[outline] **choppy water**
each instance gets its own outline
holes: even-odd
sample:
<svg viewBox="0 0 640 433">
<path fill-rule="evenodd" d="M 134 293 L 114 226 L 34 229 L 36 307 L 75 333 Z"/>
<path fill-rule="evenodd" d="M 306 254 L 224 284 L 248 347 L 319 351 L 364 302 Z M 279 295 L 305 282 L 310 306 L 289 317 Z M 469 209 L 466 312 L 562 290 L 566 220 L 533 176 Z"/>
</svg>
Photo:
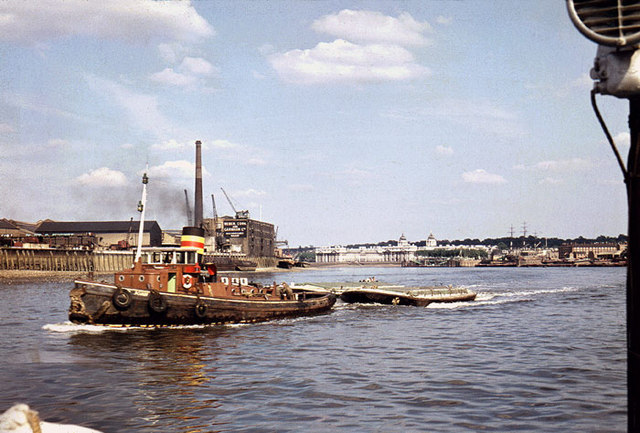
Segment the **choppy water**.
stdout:
<svg viewBox="0 0 640 433">
<path fill-rule="evenodd" d="M 380 280 L 407 285 L 458 284 L 479 292 L 477 301 L 426 308 L 337 304 L 332 312 L 321 316 L 256 324 L 206 328 L 105 330 L 65 324 L 70 281 L 0 281 L 0 411 L 19 401 L 31 405 L 47 421 L 80 424 L 108 432 L 479 432 L 623 432 L 626 424 L 625 268 L 553 269 L 349 268 L 257 275 L 252 279 L 263 282 L 352 281 L 375 275 Z"/>
</svg>

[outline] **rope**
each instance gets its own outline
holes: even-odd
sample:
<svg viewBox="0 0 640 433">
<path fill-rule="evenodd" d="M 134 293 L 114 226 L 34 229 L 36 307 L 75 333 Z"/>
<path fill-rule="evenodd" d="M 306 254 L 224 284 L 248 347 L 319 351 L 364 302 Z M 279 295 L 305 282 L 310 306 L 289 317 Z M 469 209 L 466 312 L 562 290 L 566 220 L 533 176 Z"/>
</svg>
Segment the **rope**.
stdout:
<svg viewBox="0 0 640 433">
<path fill-rule="evenodd" d="M 42 433 L 41 431 L 40 420 L 37 412 L 32 410 L 28 410 L 26 414 L 28 423 L 31 428 L 33 433 Z"/>
<path fill-rule="evenodd" d="M 615 155 L 624 177 L 625 181 L 628 179 L 628 172 L 621 157 L 612 137 L 601 115 L 597 106 L 596 99 L 596 93 L 595 89 L 591 89 L 591 103 L 597 118 L 602 128 L 613 151 Z"/>
</svg>

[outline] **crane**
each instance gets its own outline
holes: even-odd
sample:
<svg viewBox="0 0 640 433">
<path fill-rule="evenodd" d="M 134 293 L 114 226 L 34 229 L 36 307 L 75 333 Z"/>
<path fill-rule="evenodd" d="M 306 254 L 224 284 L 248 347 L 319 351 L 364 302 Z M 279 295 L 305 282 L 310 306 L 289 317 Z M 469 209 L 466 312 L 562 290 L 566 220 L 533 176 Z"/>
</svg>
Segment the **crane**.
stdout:
<svg viewBox="0 0 640 433">
<path fill-rule="evenodd" d="M 222 188 L 221 189 L 230 205 L 235 213 L 235 217 L 238 219 L 248 219 L 249 217 L 249 211 L 247 210 L 242 210 L 238 211 L 233 204 L 229 196 L 226 191 Z"/>
<path fill-rule="evenodd" d="M 279 245 L 286 245 L 288 248 L 288 240 L 284 240 L 280 241 L 277 240 L 278 232 L 279 227 L 277 225 L 276 228 L 274 238 L 274 245 L 278 246 Z"/>
<path fill-rule="evenodd" d="M 191 208 L 189 204 L 188 194 L 187 189 L 184 189 L 186 204 L 187 217 L 188 221 L 188 225 L 191 226 L 193 225 L 193 220 Z"/>
<path fill-rule="evenodd" d="M 214 194 L 211 194 L 212 203 L 213 207 L 213 215 L 214 219 L 217 219 L 218 217 L 217 209 L 215 199 Z"/>
</svg>

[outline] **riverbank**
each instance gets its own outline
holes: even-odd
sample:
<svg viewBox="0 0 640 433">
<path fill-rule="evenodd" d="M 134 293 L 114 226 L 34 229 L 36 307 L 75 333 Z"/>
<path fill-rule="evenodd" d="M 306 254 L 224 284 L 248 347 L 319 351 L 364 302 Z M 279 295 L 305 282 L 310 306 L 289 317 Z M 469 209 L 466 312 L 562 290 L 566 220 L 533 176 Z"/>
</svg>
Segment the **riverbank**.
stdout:
<svg viewBox="0 0 640 433">
<path fill-rule="evenodd" d="M 0 281 L 5 280 L 28 279 L 45 279 L 61 281 L 62 280 L 71 280 L 81 278 L 85 278 L 89 275 L 85 272 L 71 271 L 54 271 L 32 270 L 0 270 Z M 114 273 L 94 273 L 94 279 L 106 279 L 110 276 L 112 278 Z"/>
<path fill-rule="evenodd" d="M 300 272 L 306 270 L 317 270 L 350 267 L 370 267 L 401 268 L 401 263 L 308 263 L 303 267 L 282 268 L 276 267 L 260 267 L 253 271 L 227 271 L 221 272 L 221 274 L 236 273 L 241 273 L 250 275 L 254 274 L 269 273 L 285 273 Z M 4 270 L 0 269 L 0 280 L 31 279 L 70 280 L 81 278 L 87 278 L 88 272 L 74 271 L 30 270 Z M 618 267 L 625 266 L 618 263 L 614 264 L 587 264 L 583 263 L 578 265 L 565 265 L 561 267 Z M 110 281 L 113 277 L 113 272 L 94 272 L 94 278 L 100 280 L 105 280 Z M 517 267 L 517 265 L 493 265 L 478 266 L 485 268 L 498 268 Z M 535 266 L 527 265 L 518 267 L 557 267 L 561 265 L 547 265 Z M 431 266 L 427 268 L 438 268 L 435 266 Z"/>
</svg>

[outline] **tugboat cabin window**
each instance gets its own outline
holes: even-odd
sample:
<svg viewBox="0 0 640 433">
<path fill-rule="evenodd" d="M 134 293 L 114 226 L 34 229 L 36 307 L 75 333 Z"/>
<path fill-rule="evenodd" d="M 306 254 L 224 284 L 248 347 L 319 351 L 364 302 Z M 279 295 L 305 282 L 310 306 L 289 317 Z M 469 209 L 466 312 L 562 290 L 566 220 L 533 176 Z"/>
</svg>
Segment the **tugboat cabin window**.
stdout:
<svg viewBox="0 0 640 433">
<path fill-rule="evenodd" d="M 148 251 L 145 255 L 143 261 L 149 264 L 159 265 L 174 264 L 190 264 L 197 263 L 197 251 L 173 250 L 175 251 Z"/>
</svg>

